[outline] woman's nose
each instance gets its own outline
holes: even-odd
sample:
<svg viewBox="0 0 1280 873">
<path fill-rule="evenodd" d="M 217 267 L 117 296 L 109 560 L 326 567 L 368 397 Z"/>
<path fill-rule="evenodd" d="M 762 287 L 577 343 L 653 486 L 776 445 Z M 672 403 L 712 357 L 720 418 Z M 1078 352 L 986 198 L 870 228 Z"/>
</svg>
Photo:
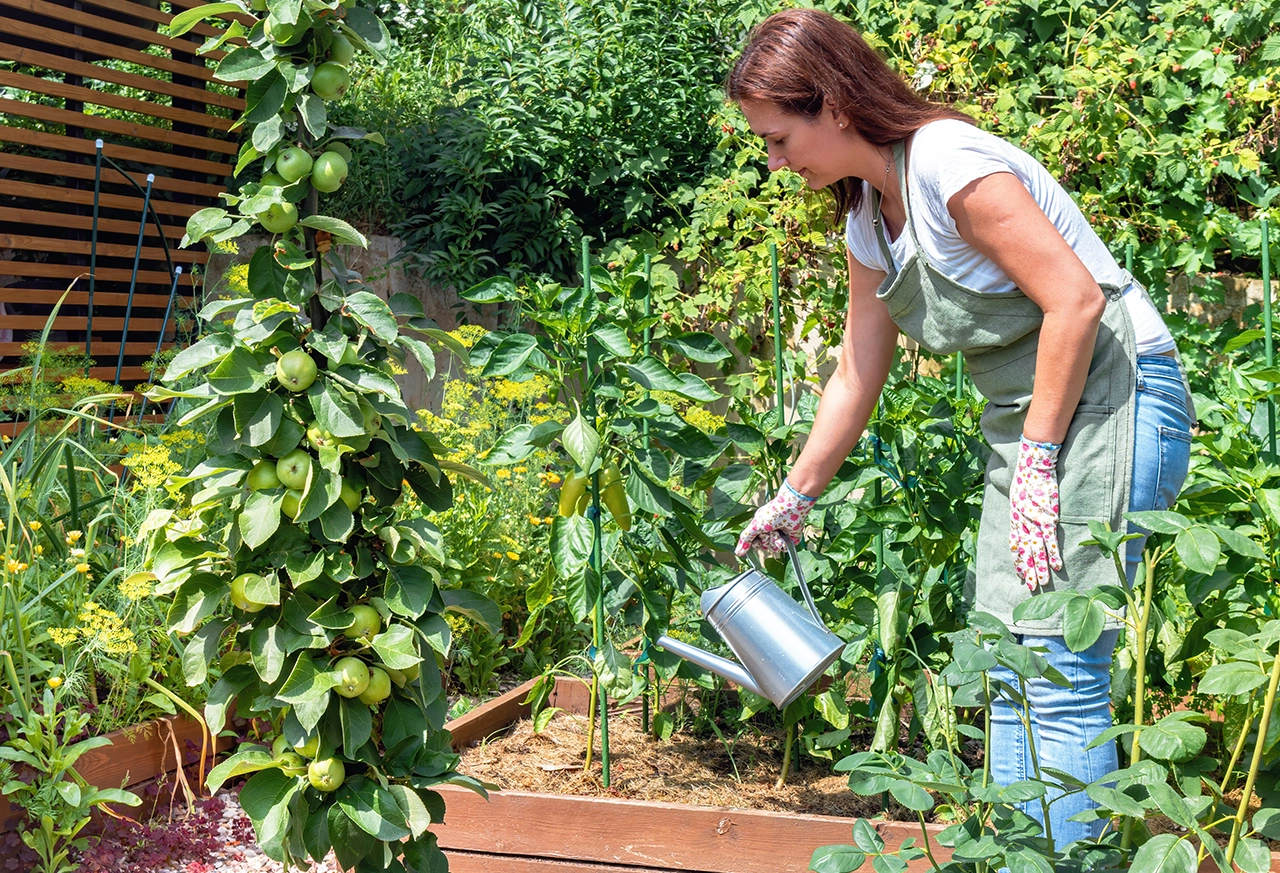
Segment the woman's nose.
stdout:
<svg viewBox="0 0 1280 873">
<path fill-rule="evenodd" d="M 771 151 L 768 157 L 768 161 L 767 165 L 770 172 L 775 172 L 786 166 L 788 162 L 785 157 L 780 154 Z"/>
</svg>

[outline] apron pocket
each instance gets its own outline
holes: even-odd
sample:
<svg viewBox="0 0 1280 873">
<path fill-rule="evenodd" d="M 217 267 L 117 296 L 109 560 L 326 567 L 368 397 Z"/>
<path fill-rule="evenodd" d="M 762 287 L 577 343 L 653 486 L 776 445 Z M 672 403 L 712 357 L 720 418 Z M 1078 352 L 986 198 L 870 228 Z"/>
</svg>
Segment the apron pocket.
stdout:
<svg viewBox="0 0 1280 873">
<path fill-rule="evenodd" d="M 1117 444 L 1115 407 L 1081 404 L 1077 409 L 1068 430 L 1059 459 L 1060 520 L 1065 523 L 1084 523 L 1091 520 L 1111 521 L 1115 455 Z"/>
</svg>

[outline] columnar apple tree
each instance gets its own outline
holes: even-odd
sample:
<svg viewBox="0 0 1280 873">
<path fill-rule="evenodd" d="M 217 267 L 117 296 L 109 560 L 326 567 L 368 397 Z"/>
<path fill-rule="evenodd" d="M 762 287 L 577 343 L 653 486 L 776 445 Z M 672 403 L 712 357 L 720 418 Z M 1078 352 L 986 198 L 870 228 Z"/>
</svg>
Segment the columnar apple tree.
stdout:
<svg viewBox="0 0 1280 873">
<path fill-rule="evenodd" d="M 225 27 L 204 49 L 224 49 L 216 77 L 248 83 L 237 177 L 257 165 L 262 178 L 224 195 L 228 208 L 203 209 L 190 219 L 184 244 L 226 242 L 260 226 L 273 236 L 248 260 L 248 297 L 214 300 L 202 309 L 205 337 L 176 356 L 157 395 L 178 404 L 184 422 L 210 422 L 209 457 L 173 486 L 185 489 L 189 510 L 152 520 L 149 546 L 158 592 L 172 593 L 171 630 L 186 637 L 183 662 L 188 684 L 201 683 L 218 667 L 205 715 L 215 733 L 225 726 L 229 708 L 257 723 L 262 745 L 245 745 L 210 773 L 210 788 L 247 774 L 240 798 L 266 854 L 289 865 L 334 851 L 345 869 L 432 872 L 447 867 L 428 826 L 443 815 L 443 800 L 432 787 L 445 782 L 476 785 L 455 772 L 437 658 L 447 653 L 451 634 L 442 612 L 473 607 L 478 598 L 436 588 L 443 556 L 439 531 L 429 520 L 396 509 L 408 491 L 429 511 L 448 507 L 452 490 L 432 437 L 416 428 L 392 374 L 411 355 L 433 376 L 436 349 L 466 352 L 424 316 L 420 302 L 404 294 L 381 300 L 330 250 L 320 271 L 317 231 L 333 243 L 366 244 L 353 227 L 319 212 L 319 194 L 342 185 L 352 141 L 378 139 L 375 134 L 329 125 L 325 104 L 348 87 L 346 65 L 360 49 L 379 57 L 390 47 L 386 29 L 372 12 L 334 0 L 255 0 L 253 8 L 240 2 L 210 3 L 176 16 L 169 31 L 178 35 L 206 17 Z"/>
</svg>

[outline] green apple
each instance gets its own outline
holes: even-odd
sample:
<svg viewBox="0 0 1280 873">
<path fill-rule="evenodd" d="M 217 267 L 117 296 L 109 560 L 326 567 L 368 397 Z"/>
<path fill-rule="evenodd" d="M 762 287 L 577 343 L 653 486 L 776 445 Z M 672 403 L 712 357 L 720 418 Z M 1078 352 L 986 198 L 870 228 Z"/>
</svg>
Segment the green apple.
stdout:
<svg viewBox="0 0 1280 873">
<path fill-rule="evenodd" d="M 352 622 L 344 631 L 344 635 L 351 639 L 371 640 L 377 635 L 381 628 L 381 617 L 376 608 L 366 604 L 358 604 L 350 609 L 353 616 Z"/>
<path fill-rule="evenodd" d="M 385 700 L 390 695 L 391 687 L 391 680 L 387 672 L 375 666 L 370 668 L 370 680 L 366 689 L 358 698 L 359 702 L 369 705 L 375 705 Z"/>
<path fill-rule="evenodd" d="M 344 477 L 340 493 L 340 498 L 350 511 L 355 512 L 362 500 L 362 492 L 353 487 Z"/>
<path fill-rule="evenodd" d="M 315 362 L 307 352 L 301 349 L 294 349 L 282 355 L 276 363 L 276 377 L 278 382 L 291 392 L 297 393 L 307 390 L 314 382 L 318 373 L 318 368 Z"/>
<path fill-rule="evenodd" d="M 281 511 L 288 519 L 292 520 L 296 519 L 300 508 L 300 504 L 303 494 L 301 490 L 287 489 L 283 497 L 281 504 Z"/>
<path fill-rule="evenodd" d="M 329 358 L 327 362 L 328 369 L 332 370 L 336 370 L 345 365 L 352 364 L 357 364 L 361 362 L 359 354 L 354 344 L 348 343 L 339 359 Z"/>
<path fill-rule="evenodd" d="M 339 99 L 346 93 L 350 86 L 350 76 L 345 66 L 339 63 L 328 61 L 317 66 L 311 80 L 311 87 L 314 93 L 322 100 L 327 102 Z"/>
<path fill-rule="evenodd" d="M 344 158 L 336 152 L 326 151 L 315 159 L 310 176 L 312 184 L 317 190 L 326 193 L 331 193 L 339 189 L 346 179 L 348 172 L 348 165 Z"/>
<path fill-rule="evenodd" d="M 293 45 L 300 41 L 305 31 L 294 24 L 288 24 L 280 21 L 273 15 L 269 14 L 264 21 L 264 34 L 269 41 L 276 45 L 283 46 Z"/>
<path fill-rule="evenodd" d="M 294 183 L 306 176 L 311 172 L 313 165 L 313 159 L 304 149 L 295 146 L 283 150 L 276 159 L 275 166 L 276 173 L 287 183 Z"/>
<path fill-rule="evenodd" d="M 275 756 L 274 761 L 286 775 L 295 777 L 298 776 L 306 775 L 308 771 L 308 765 L 306 760 L 300 755 L 293 751 L 285 751 L 280 754 Z"/>
<path fill-rule="evenodd" d="M 261 575 L 250 573 L 244 573 L 235 577 L 230 584 L 230 598 L 234 606 L 248 613 L 256 613 L 264 609 L 266 605 L 249 599 L 245 594 L 246 585 L 252 581 L 258 581 L 262 579 Z"/>
<path fill-rule="evenodd" d="M 263 175 L 259 184 L 263 186 L 284 187 L 290 183 L 277 173 L 273 172 L 268 172 Z"/>
<path fill-rule="evenodd" d="M 276 473 L 279 480 L 286 488 L 300 492 L 304 490 L 310 471 L 312 459 L 303 449 L 298 448 L 289 452 L 277 461 Z"/>
<path fill-rule="evenodd" d="M 369 448 L 373 437 L 367 434 L 348 437 L 344 437 L 339 440 L 340 444 L 349 447 L 355 452 L 362 452 Z"/>
<path fill-rule="evenodd" d="M 334 38 L 329 48 L 328 60 L 344 66 L 348 66 L 354 57 L 355 51 L 354 45 L 344 34 L 334 34 Z"/>
<path fill-rule="evenodd" d="M 416 663 L 401 671 L 404 675 L 407 681 L 412 681 L 418 678 L 420 674 L 420 663 Z"/>
<path fill-rule="evenodd" d="M 246 477 L 247 486 L 253 491 L 270 490 L 281 486 L 281 482 L 277 474 L 276 468 L 277 464 L 274 460 L 264 459 L 257 462 Z"/>
<path fill-rule="evenodd" d="M 303 744 L 294 746 L 294 750 L 299 754 L 306 758 L 311 759 L 315 757 L 319 749 L 319 737 L 316 735 L 307 739 Z"/>
<path fill-rule="evenodd" d="M 358 658 L 349 656 L 341 659 L 334 665 L 334 670 L 338 675 L 339 679 L 338 684 L 334 689 L 339 695 L 349 698 L 356 698 L 365 691 L 370 681 L 370 672 L 368 666 Z"/>
<path fill-rule="evenodd" d="M 274 234 L 280 234 L 286 232 L 295 226 L 298 220 L 298 209 L 293 203 L 273 203 L 263 212 L 257 215 L 258 221 L 267 232 Z"/>
<path fill-rule="evenodd" d="M 320 428 L 318 424 L 313 423 L 306 431 L 306 436 L 308 441 L 314 448 L 318 450 L 323 447 L 334 447 L 340 444 L 340 440 L 332 436 L 331 433 Z"/>
<path fill-rule="evenodd" d="M 250 8 L 254 11 L 262 12 L 267 10 L 268 7 L 267 0 L 250 0 Z"/>
<path fill-rule="evenodd" d="M 322 760 L 312 761 L 307 768 L 307 776 L 311 785 L 319 791 L 329 793 L 340 787 L 345 780 L 345 768 L 342 762 L 334 757 Z"/>
<path fill-rule="evenodd" d="M 380 428 L 380 415 L 369 401 L 363 397 L 359 397 L 358 403 L 362 416 L 362 420 L 364 431 L 369 434 L 375 433 Z"/>
<path fill-rule="evenodd" d="M 283 753 L 292 750 L 283 735 L 278 735 L 273 739 L 271 746 L 271 754 L 276 758 Z"/>
</svg>

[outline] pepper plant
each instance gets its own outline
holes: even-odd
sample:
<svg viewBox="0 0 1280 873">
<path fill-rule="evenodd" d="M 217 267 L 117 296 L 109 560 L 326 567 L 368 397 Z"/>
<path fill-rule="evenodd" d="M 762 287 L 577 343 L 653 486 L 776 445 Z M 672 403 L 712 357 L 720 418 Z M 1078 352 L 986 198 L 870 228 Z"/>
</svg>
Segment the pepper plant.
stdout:
<svg viewBox="0 0 1280 873">
<path fill-rule="evenodd" d="M 328 126 L 324 104 L 345 89 L 345 63 L 357 48 L 381 57 L 389 45 L 385 29 L 373 13 L 338 0 L 268 0 L 263 19 L 243 3 L 211 3 L 175 17 L 170 32 L 181 33 L 203 17 L 233 12 L 235 19 L 205 49 L 233 42 L 216 69 L 219 79 L 249 81 L 238 171 L 259 164 L 273 173 L 224 197 L 239 215 L 208 208 L 190 218 L 184 243 L 222 242 L 259 224 L 274 236 L 249 259 L 246 297 L 211 301 L 200 312 L 207 334 L 172 360 L 165 382 L 203 375 L 194 388 L 154 392 L 181 405 L 183 422 L 209 422 L 209 458 L 172 484 L 185 496 L 183 513 L 167 511 L 147 525 L 156 593 L 173 595 L 170 629 L 187 638 L 183 663 L 188 684 L 205 682 L 213 662 L 218 673 L 205 711 L 211 730 L 221 731 L 233 703 L 238 717 L 255 719 L 266 745 L 245 745 L 209 773 L 209 788 L 248 775 L 239 797 L 265 853 L 289 866 L 334 851 L 343 869 L 433 872 L 447 867 L 428 826 L 443 816 L 443 799 L 431 787 L 447 781 L 481 787 L 455 772 L 438 661 L 449 651 L 450 630 L 442 614 L 452 608 L 480 617 L 477 597 L 436 587 L 444 557 L 440 531 L 425 517 L 399 517 L 396 506 L 407 488 L 429 512 L 449 506 L 453 493 L 432 437 L 414 426 L 393 375 L 411 354 L 433 376 L 436 350 L 466 351 L 425 317 L 419 300 L 404 294 L 382 300 L 330 249 L 322 274 L 316 230 L 329 234 L 329 243 L 366 244 L 354 228 L 319 212 L 319 192 L 336 190 L 345 158 L 339 140 L 377 139 L 375 134 Z"/>
</svg>

